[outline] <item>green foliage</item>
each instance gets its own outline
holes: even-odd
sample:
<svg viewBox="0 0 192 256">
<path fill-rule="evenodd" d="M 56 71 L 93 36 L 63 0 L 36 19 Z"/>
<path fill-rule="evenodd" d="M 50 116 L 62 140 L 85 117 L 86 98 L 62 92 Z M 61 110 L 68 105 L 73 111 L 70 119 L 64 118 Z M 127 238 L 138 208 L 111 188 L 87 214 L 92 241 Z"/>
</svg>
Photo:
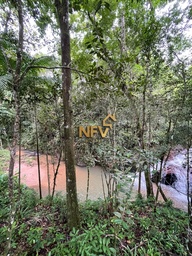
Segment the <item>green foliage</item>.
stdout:
<svg viewBox="0 0 192 256">
<path fill-rule="evenodd" d="M 42 229 L 40 227 L 34 228 L 31 227 L 29 231 L 27 233 L 28 237 L 27 238 L 27 242 L 30 247 L 33 247 L 33 250 L 37 253 L 38 253 L 40 249 L 44 248 L 45 241 L 43 240 L 41 240 L 41 238 L 43 234 Z"/>
<path fill-rule="evenodd" d="M 15 256 L 24 255 L 60 255 L 71 256 L 82 255 L 86 256 L 93 255 L 113 255 L 142 256 L 146 254 L 153 256 L 172 254 L 179 255 L 187 255 L 185 246 L 186 240 L 186 231 L 188 223 L 188 218 L 186 213 L 175 209 L 168 205 L 158 205 L 155 213 L 153 210 L 153 201 L 146 201 L 141 198 L 133 202 L 122 202 L 111 216 L 108 212 L 108 207 L 107 203 L 101 200 L 93 202 L 89 201 L 80 204 L 81 224 L 78 231 L 74 229 L 69 232 L 66 223 L 66 205 L 65 200 L 61 195 L 57 195 L 53 200 L 49 197 L 42 200 L 35 199 L 32 191 L 22 186 L 22 191 L 20 205 L 20 211 L 16 213 L 15 222 L 13 232 L 12 249 Z M 0 196 L 1 209 L 0 234 L 0 248 L 2 252 L 5 250 L 6 234 L 9 203 L 7 185 L 8 179 L 5 175 L 0 177 L 0 190 L 4 192 Z M 15 179 L 15 188 L 18 185 Z M 17 194 L 15 190 L 15 198 Z"/>
<path fill-rule="evenodd" d="M 0 176 L 0 185 L 1 193 L 0 202 L 2 206 L 0 210 L 0 216 L 2 220 L 7 218 L 8 217 L 9 207 L 9 200 L 7 187 L 8 185 L 8 179 L 7 175 L 3 174 L 1 175 Z"/>
<path fill-rule="evenodd" d="M 185 213 L 183 213 L 170 207 L 163 206 L 159 206 L 158 210 L 155 214 L 152 209 L 152 202 L 146 202 L 140 199 L 141 200 L 129 205 L 130 209 L 122 206 L 119 207 L 119 211 L 114 212 L 114 217 L 111 218 L 111 223 L 110 228 L 103 218 L 99 220 L 99 224 L 95 224 L 91 222 L 92 218 L 92 213 L 87 220 L 86 229 L 80 230 L 79 231 L 73 230 L 70 234 L 70 240 L 65 244 L 60 244 L 52 250 L 50 255 L 57 255 L 59 252 L 62 255 L 105 255 L 105 250 L 107 251 L 107 255 L 127 255 L 131 256 L 136 255 L 143 255 L 147 254 L 152 256 L 155 255 L 167 255 L 166 253 L 181 255 L 186 255 L 185 243 L 183 239 L 188 219 Z M 92 212 L 90 203 L 85 207 L 83 213 L 86 209 Z M 175 218 L 178 224 L 176 229 Z"/>
<path fill-rule="evenodd" d="M 116 255 L 116 251 L 114 248 L 110 247 L 110 239 L 106 234 L 106 225 L 98 224 L 96 226 L 92 226 L 92 225 L 88 226 L 83 232 L 84 233 L 80 233 L 74 229 L 70 234 L 70 241 L 64 246 L 67 246 L 60 251 L 66 255 L 80 255 L 84 256 L 99 255 Z M 54 249 L 53 252 L 54 254 L 57 249 Z"/>
<path fill-rule="evenodd" d="M 8 86 L 7 86 L 11 80 L 11 75 L 9 74 L 5 74 L 7 75 L 1 75 L 0 78 L 0 98 L 3 98 L 5 90 Z"/>
<path fill-rule="evenodd" d="M 16 203 L 17 206 L 15 207 L 18 207 L 20 216 L 24 217 L 25 215 L 27 218 L 28 211 L 35 207 L 36 203 L 37 195 L 35 191 L 26 187 L 25 185 L 21 185 L 21 190 L 20 201 Z M 0 200 L 2 207 L 0 210 L 0 212 L 1 218 L 6 219 L 8 216 L 9 210 L 9 206 L 10 200 L 9 202 L 8 183 L 8 177 L 6 174 L 2 174 L 1 176 L 0 174 L 0 183 L 1 195 Z M 14 197 L 17 198 L 18 198 L 18 192 L 19 194 L 18 185 L 18 178 L 16 177 L 14 177 L 14 186 L 15 188 L 14 193 Z"/>
<path fill-rule="evenodd" d="M 112 182 L 107 184 L 109 189 L 113 181 L 117 184 L 113 191 L 108 190 L 109 198 L 104 202 L 87 202 L 81 206 L 81 225 L 78 230 L 68 231 L 66 223 L 67 212 L 65 200 L 59 196 L 41 201 L 37 200 L 35 193 L 24 186 L 21 187 L 21 196 L 19 202 L 16 201 L 16 216 L 14 225 L 12 246 L 15 254 L 24 255 L 100 255 L 186 255 L 186 241 L 187 219 L 186 214 L 172 208 L 170 202 L 164 206 L 159 206 L 154 214 L 153 209 L 153 202 L 145 202 L 141 197 L 134 203 L 128 205 L 127 200 L 130 195 L 127 191 L 135 172 L 146 162 L 152 165 L 172 146 L 178 144 L 191 145 L 192 68 L 190 58 L 183 57 L 183 51 L 192 48 L 186 33 L 191 17 L 191 7 L 189 3 L 183 9 L 177 0 L 171 7 L 164 0 L 138 1 L 117 1 L 75 0 L 70 2 L 71 44 L 73 89 L 72 93 L 75 128 L 76 163 L 81 162 L 88 166 L 100 165 L 108 172 Z M 59 56 L 57 37 L 58 32 L 53 1 L 38 1 L 23 0 L 25 41 L 22 57 L 19 97 L 21 112 L 22 145 L 32 149 L 36 148 L 35 106 L 37 110 L 37 122 L 40 151 L 57 155 L 61 150 L 63 123 L 63 112 L 61 88 L 61 71 L 46 70 L 37 66 L 58 66 Z M 3 145 L 7 146 L 12 134 L 14 107 L 13 93 L 15 89 L 12 80 L 16 65 L 18 40 L 17 31 L 15 1 L 1 1 L 2 7 L 0 14 L 1 25 L 0 32 L 0 134 Z M 116 113 L 117 121 L 105 140 L 96 135 L 93 139 L 78 138 L 78 126 L 101 125 L 103 118 L 109 113 Z M 4 250 L 9 209 L 8 182 L 7 176 L 0 176 L 0 202 L 2 206 L 0 210 L 0 250 Z M 52 28 L 55 34 L 54 45 L 51 50 L 54 54 L 56 61 L 51 57 L 42 55 L 39 50 L 36 57 L 32 57 L 30 51 L 41 46 L 40 33 L 43 39 L 47 27 Z M 0 171 L 7 169 L 8 152 L 0 156 Z M 18 198 L 18 181 L 14 178 L 14 198 Z M 32 19 L 37 25 L 34 30 L 29 31 Z M 124 200 L 118 198 L 118 192 L 125 194 Z M 48 38 L 44 38 L 44 44 L 48 44 Z M 144 147 L 140 144 L 143 139 Z M 165 11 L 164 6 L 170 11 Z"/>
<path fill-rule="evenodd" d="M 9 151 L 5 149 L 1 149 L 0 152 L 0 174 L 5 173 L 3 172 L 7 171 L 10 157 L 10 153 Z"/>
</svg>

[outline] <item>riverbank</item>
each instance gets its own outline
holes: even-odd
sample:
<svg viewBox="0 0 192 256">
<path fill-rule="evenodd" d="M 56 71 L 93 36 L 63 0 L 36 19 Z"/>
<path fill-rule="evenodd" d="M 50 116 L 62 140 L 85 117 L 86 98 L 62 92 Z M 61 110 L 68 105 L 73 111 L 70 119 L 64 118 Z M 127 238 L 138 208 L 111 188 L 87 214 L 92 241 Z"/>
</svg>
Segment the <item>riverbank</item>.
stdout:
<svg viewBox="0 0 192 256">
<path fill-rule="evenodd" d="M 26 151 L 23 150 L 21 156 L 21 181 L 29 187 L 34 189 L 38 194 L 39 192 L 37 157 L 34 152 Z M 101 168 L 96 166 L 89 169 L 89 180 L 88 199 L 92 200 L 96 200 L 99 198 L 103 199 L 107 194 L 107 188 L 105 180 Z M 173 202 L 173 206 L 182 210 L 187 211 L 187 197 L 170 186 L 168 186 L 161 184 L 162 188 L 166 196 Z M 88 171 L 86 167 L 76 167 L 77 188 L 79 200 L 84 201 L 87 197 Z M 46 155 L 40 155 L 40 162 L 41 180 L 42 194 L 43 198 L 49 194 L 48 181 L 48 175 L 47 160 Z M 55 191 L 60 193 L 65 194 L 66 188 L 65 167 L 64 162 L 61 162 L 58 172 L 56 183 Z M 48 158 L 49 171 L 50 183 L 50 192 L 52 195 L 54 173 L 57 166 L 57 159 L 50 156 Z M 1 150 L 0 157 L 0 163 L 2 167 L 1 169 L 5 171 L 8 169 L 9 151 L 5 150 Z M 144 175 L 142 173 L 142 181 L 141 192 L 145 198 L 146 192 Z M 138 186 L 138 178 L 136 178 L 134 183 L 133 190 L 133 194 L 132 199 L 136 194 Z M 15 166 L 15 175 L 17 175 L 19 166 L 18 159 L 18 154 L 17 156 Z M 156 193 L 157 186 L 153 184 L 154 193 Z M 161 194 L 158 199 L 163 202 Z"/>
<path fill-rule="evenodd" d="M 37 162 L 36 157 L 32 154 L 22 151 L 22 155 L 21 174 L 22 182 L 31 188 L 35 189 L 35 191 L 39 192 L 38 185 L 38 179 Z M 102 168 L 98 166 L 89 168 L 89 183 L 88 198 L 91 200 L 96 200 L 99 198 L 103 199 L 107 194 L 107 187 L 103 173 Z M 167 198 L 173 202 L 173 206 L 182 210 L 187 211 L 187 197 L 173 188 L 173 187 L 161 184 L 161 186 Z M 86 167 L 80 167 L 76 166 L 76 172 L 77 186 L 78 196 L 79 200 L 84 201 L 86 198 L 87 193 L 88 171 Z M 40 163 L 42 192 L 43 196 L 48 196 L 48 187 L 47 164 L 47 160 L 45 155 L 40 155 Z M 56 192 L 60 192 L 64 194 L 66 190 L 65 165 L 61 160 L 56 183 Z M 51 192 L 53 185 L 53 181 L 56 165 L 57 167 L 57 159 L 49 156 L 48 160 L 49 164 L 49 170 L 51 185 Z M 142 173 L 142 177 L 141 192 L 144 197 L 146 197 L 146 187 L 145 182 L 144 173 Z M 132 193 L 133 193 L 132 197 L 133 199 L 136 194 L 138 187 L 138 174 L 134 182 Z M 153 183 L 154 194 L 156 194 L 157 188 L 156 184 Z M 159 195 L 159 201 L 164 202 L 164 201 L 161 195 Z M 16 171 L 18 168 L 18 161 L 16 164 Z M 127 181 L 127 190 L 130 185 Z"/>
</svg>

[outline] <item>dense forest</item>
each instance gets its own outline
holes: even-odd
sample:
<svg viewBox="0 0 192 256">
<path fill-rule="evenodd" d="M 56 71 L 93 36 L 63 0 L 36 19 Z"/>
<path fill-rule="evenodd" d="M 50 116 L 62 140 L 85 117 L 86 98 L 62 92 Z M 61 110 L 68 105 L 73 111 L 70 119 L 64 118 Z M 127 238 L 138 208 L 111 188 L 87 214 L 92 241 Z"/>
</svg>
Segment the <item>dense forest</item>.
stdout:
<svg viewBox="0 0 192 256">
<path fill-rule="evenodd" d="M 0 255 L 51 255 L 61 256 L 128 255 L 132 256 L 185 255 L 192 255 L 192 89 L 192 0 L 33 0 L 0 0 L 0 188 Z M 103 197 L 93 200 L 90 196 L 92 174 L 97 166 L 101 172 L 101 184 Z M 78 179 L 77 166 L 81 166 L 87 175 L 83 178 L 86 184 L 84 200 L 80 200 L 80 193 L 77 187 Z M 185 197 L 185 207 L 178 207 L 170 199 L 167 188 L 173 196 L 177 193 Z M 22 173 L 30 179 L 37 175 L 36 189 L 26 185 Z M 45 157 L 45 176 L 40 158 Z M 57 188 L 58 183 L 63 183 L 63 190 Z M 30 165 L 34 166 L 34 172 L 29 171 Z M 95 187 L 99 186 L 95 177 Z"/>
</svg>

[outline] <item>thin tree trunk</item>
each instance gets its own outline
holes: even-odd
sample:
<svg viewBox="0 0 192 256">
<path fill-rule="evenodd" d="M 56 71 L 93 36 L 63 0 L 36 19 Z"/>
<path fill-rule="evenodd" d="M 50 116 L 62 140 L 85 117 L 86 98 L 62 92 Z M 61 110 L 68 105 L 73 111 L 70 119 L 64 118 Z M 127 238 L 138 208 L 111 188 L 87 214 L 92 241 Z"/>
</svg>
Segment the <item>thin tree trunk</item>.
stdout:
<svg viewBox="0 0 192 256">
<path fill-rule="evenodd" d="M 40 166 L 39 151 L 39 145 L 38 130 L 37 119 L 36 104 L 35 107 L 35 121 L 36 137 L 36 145 L 37 157 L 38 173 L 39 189 L 39 193 L 40 199 L 42 199 L 42 195 L 41 180 L 41 173 Z"/>
<path fill-rule="evenodd" d="M 90 177 L 90 170 L 88 165 L 87 167 L 87 171 L 88 175 L 87 180 L 87 187 L 86 200 L 88 200 L 89 189 Z"/>
<path fill-rule="evenodd" d="M 190 124 L 189 120 L 187 121 L 188 133 L 187 149 L 187 191 L 188 207 L 188 214 L 190 217 L 192 213 L 191 211 L 192 203 L 191 205 L 192 196 L 191 194 L 192 190 L 191 192 L 190 176 L 190 149 L 191 145 L 190 130 Z"/>
<path fill-rule="evenodd" d="M 168 153 L 165 159 L 165 156 L 166 152 L 162 152 L 162 154 L 160 158 L 160 172 L 159 176 L 161 180 L 163 168 L 165 168 L 167 162 L 170 154 L 171 148 L 170 146 L 168 152 Z M 157 190 L 156 194 L 155 203 L 154 211 L 156 211 L 156 209 L 159 193 L 160 192 L 165 202 L 169 201 L 168 200 L 163 191 L 161 187 L 161 184 L 159 179 L 156 185 L 157 185 Z M 170 141 L 169 136 L 170 138 L 170 134 L 172 122 L 173 121 L 169 120 L 169 124 L 167 129 L 166 138 L 166 145 L 169 145 Z"/>
<path fill-rule="evenodd" d="M 56 184 L 56 180 L 58 173 L 61 160 L 62 156 L 62 152 L 61 150 L 59 157 L 56 169 L 54 175 L 53 185 L 52 194 L 52 199 L 54 196 Z"/>
<path fill-rule="evenodd" d="M 104 170 L 102 170 L 101 173 L 102 186 L 103 192 L 104 200 L 106 200 L 105 189 L 104 185 L 103 174 Z"/>
<path fill-rule="evenodd" d="M 63 152 L 62 148 L 64 148 L 64 145 L 61 144 L 62 139 L 63 135 L 62 137 L 61 124 L 61 118 L 59 112 L 57 101 L 57 98 L 55 94 L 55 106 L 56 116 L 56 120 L 58 128 L 59 134 L 59 143 L 60 141 L 59 147 L 56 147 L 56 155 L 58 159 L 58 163 L 56 169 L 56 171 L 54 171 L 54 179 L 53 183 L 52 198 L 53 198 L 55 192 L 56 180 L 60 163 L 62 159 L 62 150 Z M 58 155 L 58 151 L 59 153 L 59 158 Z"/>
<path fill-rule="evenodd" d="M 20 119 L 19 128 L 19 191 L 18 202 L 20 200 L 21 190 L 21 121 Z"/>
<path fill-rule="evenodd" d="M 168 200 L 163 191 L 161 187 L 160 179 L 161 179 L 163 166 L 163 161 L 164 157 L 161 157 L 160 168 L 159 176 L 160 178 L 158 179 L 157 180 L 157 184 L 156 182 L 157 188 L 157 190 L 155 200 L 154 212 L 156 212 L 157 205 L 159 194 L 160 191 L 162 197 L 165 202 L 169 201 Z"/>
<path fill-rule="evenodd" d="M 187 149 L 187 192 L 188 208 L 188 214 L 190 217 L 191 213 L 191 198 L 190 183 L 190 149 L 188 144 Z"/>
<path fill-rule="evenodd" d="M 150 168 L 152 164 L 153 167 L 153 154 L 151 158 L 150 156 L 150 161 L 148 161 L 148 175 L 150 190 L 150 194 L 153 198 L 154 196 L 153 185 L 151 179 L 151 172 Z M 148 147 L 150 150 L 151 144 L 152 135 L 151 130 L 152 132 L 151 123 L 151 116 L 150 107 L 149 105 L 148 116 Z"/>
<path fill-rule="evenodd" d="M 46 158 L 47 172 L 48 186 L 48 194 L 49 196 L 51 192 L 50 189 L 50 178 L 49 165 L 48 151 L 48 147 L 46 150 Z"/>
<path fill-rule="evenodd" d="M 144 151 L 145 148 L 144 137 L 145 128 L 146 116 L 146 86 L 147 88 L 146 83 L 145 81 L 143 91 L 142 106 L 142 121 L 141 136 L 141 147 Z"/>
<path fill-rule="evenodd" d="M 142 120 L 141 137 L 141 147 L 144 153 L 145 147 L 144 138 L 146 117 L 146 92 L 147 86 L 145 81 L 143 90 L 142 105 Z M 150 172 L 149 174 L 150 170 L 149 172 L 148 167 L 146 164 L 146 162 L 144 162 L 143 166 L 142 166 L 144 170 L 145 182 L 146 184 L 147 198 L 150 196 L 151 196 L 151 192 L 150 179 Z"/>
<path fill-rule="evenodd" d="M 151 113 L 149 113 L 148 116 L 148 121 L 149 119 L 148 123 L 149 127 L 148 132 L 148 145 L 150 148 L 151 144 L 152 135 L 151 130 L 152 132 L 151 125 Z"/>
<path fill-rule="evenodd" d="M 188 209 L 189 222 L 188 229 L 188 251 L 189 255 L 192 255 L 192 192 L 190 182 L 190 150 L 191 144 L 190 127 L 190 123 L 188 119 L 188 133 L 187 150 L 187 191 Z"/>
<path fill-rule="evenodd" d="M 120 20 L 121 37 L 120 48 L 121 53 L 121 57 L 123 56 L 126 50 L 126 34 L 125 21 L 125 17 L 124 12 L 122 9 Z"/>
<path fill-rule="evenodd" d="M 64 134 L 65 146 L 64 150 L 65 154 L 66 174 L 66 186 L 67 200 L 68 220 L 69 228 L 78 227 L 79 225 L 79 212 L 77 196 L 76 179 L 75 167 L 74 146 L 73 124 L 72 120 L 73 114 L 72 116 L 71 98 L 70 93 L 71 95 L 71 69 L 67 68 L 67 70 L 64 66 L 70 67 L 71 63 L 70 51 L 69 16 L 69 0 L 55 0 L 55 4 L 57 13 L 60 30 L 61 47 L 62 63 L 63 68 L 62 69 L 62 88 L 63 96 L 64 118 Z"/>
<path fill-rule="evenodd" d="M 138 196 L 141 197 L 141 165 L 139 168 L 139 172 L 138 183 Z"/>
<path fill-rule="evenodd" d="M 149 164 L 145 162 L 143 165 L 144 172 L 146 185 L 147 197 L 148 198 L 151 196 L 153 196 L 153 191 L 150 177 L 150 173 Z"/>
<path fill-rule="evenodd" d="M 20 101 L 19 97 L 20 77 L 21 67 L 22 63 L 23 47 L 23 20 L 22 1 L 18 0 L 16 4 L 17 12 L 18 13 L 19 31 L 18 39 L 17 54 L 16 65 L 15 74 L 13 74 L 13 95 L 15 111 L 15 115 L 13 131 L 13 138 L 10 150 L 9 174 L 9 193 L 10 205 L 9 224 L 8 228 L 7 247 L 7 254 L 10 254 L 11 250 L 12 233 L 13 229 L 14 220 L 15 214 L 15 205 L 13 192 L 14 188 L 14 185 L 13 178 L 15 161 L 16 153 L 17 146 L 19 138 L 19 134 L 20 112 Z"/>
<path fill-rule="evenodd" d="M 160 190 L 161 184 L 159 178 L 157 181 L 157 189 L 156 196 L 155 199 L 157 203 L 158 199 L 158 198 Z M 161 158 L 160 167 L 159 176 L 161 180 L 162 172 L 163 164 L 163 160 L 164 158 L 163 157 Z"/>
<path fill-rule="evenodd" d="M 168 200 L 163 191 L 161 187 L 161 185 L 159 189 L 159 190 L 164 201 L 167 202 Z"/>
</svg>

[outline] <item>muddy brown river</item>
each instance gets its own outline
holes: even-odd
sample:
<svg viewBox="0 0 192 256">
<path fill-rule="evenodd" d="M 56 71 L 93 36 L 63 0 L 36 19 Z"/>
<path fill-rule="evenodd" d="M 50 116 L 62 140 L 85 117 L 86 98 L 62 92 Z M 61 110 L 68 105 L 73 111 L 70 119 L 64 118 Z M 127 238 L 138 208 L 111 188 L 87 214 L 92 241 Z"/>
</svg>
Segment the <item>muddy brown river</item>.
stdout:
<svg viewBox="0 0 192 256">
<path fill-rule="evenodd" d="M 21 162 L 21 181 L 29 187 L 34 189 L 35 191 L 39 192 L 38 180 L 38 176 L 37 157 L 28 152 L 22 151 Z M 90 167 L 89 186 L 88 199 L 95 200 L 99 198 L 104 198 L 104 194 L 107 195 L 107 187 L 101 166 Z M 88 172 L 86 167 L 80 167 L 76 166 L 76 173 L 77 187 L 78 197 L 80 201 L 84 201 L 86 199 L 87 191 L 87 184 Z M 170 186 L 162 185 L 162 188 L 166 196 L 172 200 L 175 207 L 182 209 L 186 211 L 187 209 L 187 197 Z M 46 155 L 40 155 L 40 166 L 41 178 L 42 196 L 44 197 L 49 194 L 48 185 L 48 177 L 47 162 Z M 66 188 L 65 166 L 64 162 L 61 162 L 58 173 L 56 183 L 56 187 L 55 191 L 65 194 Z M 49 171 L 50 181 L 51 194 L 52 192 L 54 175 L 57 164 L 57 159 L 53 159 L 50 155 L 48 158 Z M 145 183 L 144 175 L 142 175 L 142 187 L 141 185 L 142 194 L 145 195 L 146 194 Z M 138 178 L 136 177 L 133 188 L 133 198 L 136 193 L 138 186 Z M 18 160 L 15 166 L 15 174 L 19 173 L 18 172 Z M 156 186 L 157 185 L 153 184 L 154 192 L 156 192 Z M 158 199 L 162 200 L 161 195 Z"/>
<path fill-rule="evenodd" d="M 29 187 L 32 188 L 39 193 L 38 170 L 37 161 L 37 157 L 31 155 L 22 150 L 21 163 L 21 182 L 25 184 Z M 89 185 L 88 198 L 92 200 L 96 200 L 98 198 L 102 198 L 107 189 L 106 184 L 102 182 L 103 173 L 100 167 L 95 166 L 95 167 L 90 168 L 89 173 Z M 86 167 L 76 167 L 76 174 L 78 197 L 81 200 L 86 200 L 87 190 L 88 171 Z M 46 155 L 40 155 L 40 170 L 41 178 L 42 196 L 44 197 L 49 194 L 48 183 L 48 175 L 47 162 Z M 56 181 L 55 193 L 60 192 L 64 194 L 66 190 L 66 174 L 65 165 L 63 161 L 61 161 Z M 50 183 L 51 192 L 52 194 L 54 174 L 57 166 L 57 159 L 50 156 L 48 156 L 48 160 Z M 17 175 L 19 165 L 17 160 L 15 167 L 15 172 Z"/>
</svg>

